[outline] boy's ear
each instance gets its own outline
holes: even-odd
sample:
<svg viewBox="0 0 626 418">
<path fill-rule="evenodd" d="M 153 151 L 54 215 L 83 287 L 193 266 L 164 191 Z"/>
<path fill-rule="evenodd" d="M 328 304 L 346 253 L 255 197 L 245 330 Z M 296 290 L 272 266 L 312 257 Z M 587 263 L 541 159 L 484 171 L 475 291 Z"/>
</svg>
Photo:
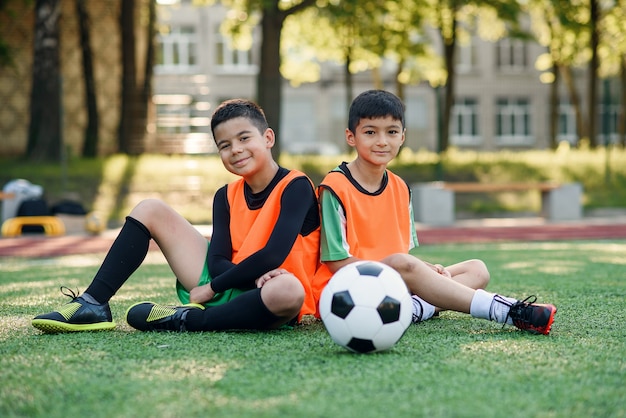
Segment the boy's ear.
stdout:
<svg viewBox="0 0 626 418">
<path fill-rule="evenodd" d="M 355 145 L 355 136 L 353 132 L 348 128 L 346 128 L 345 132 L 345 136 L 347 144 L 352 147 L 356 146 Z"/>
<path fill-rule="evenodd" d="M 275 142 L 275 135 L 274 131 L 270 128 L 267 128 L 263 134 L 264 137 L 268 148 L 272 148 L 274 146 Z"/>
</svg>

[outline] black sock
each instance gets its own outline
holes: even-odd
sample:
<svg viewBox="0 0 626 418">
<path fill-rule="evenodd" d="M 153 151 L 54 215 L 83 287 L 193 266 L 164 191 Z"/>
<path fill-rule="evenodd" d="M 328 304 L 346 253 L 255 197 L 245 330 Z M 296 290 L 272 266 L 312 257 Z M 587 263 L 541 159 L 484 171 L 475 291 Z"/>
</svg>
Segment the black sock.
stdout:
<svg viewBox="0 0 626 418">
<path fill-rule="evenodd" d="M 212 331 L 242 329 L 257 330 L 274 328 L 281 324 L 281 318 L 273 314 L 264 304 L 261 297 L 261 289 L 257 288 L 246 292 L 242 294 L 230 301 L 222 305 L 208 308 L 204 310 L 192 309 L 188 312 L 186 319 L 186 329 L 189 331 Z"/>
<path fill-rule="evenodd" d="M 147 254 L 151 237 L 147 228 L 140 222 L 135 219 L 128 216 L 126 221 L 90 285 L 85 292 L 101 303 L 107 303 L 111 298 L 141 264 Z"/>
</svg>

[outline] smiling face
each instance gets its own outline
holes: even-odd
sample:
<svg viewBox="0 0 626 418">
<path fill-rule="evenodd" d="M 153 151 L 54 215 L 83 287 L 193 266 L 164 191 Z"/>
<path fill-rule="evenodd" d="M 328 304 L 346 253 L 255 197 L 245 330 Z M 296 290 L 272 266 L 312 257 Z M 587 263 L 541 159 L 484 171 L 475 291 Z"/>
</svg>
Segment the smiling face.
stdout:
<svg viewBox="0 0 626 418">
<path fill-rule="evenodd" d="M 237 117 L 225 121 L 216 126 L 214 130 L 214 138 L 220 156 L 224 166 L 231 173 L 244 177 L 246 180 L 267 169 L 273 169 L 271 150 L 275 140 L 274 132 L 269 128 L 262 132 L 246 117 Z"/>
<path fill-rule="evenodd" d="M 377 166 L 385 166 L 396 157 L 405 138 L 405 133 L 402 122 L 390 116 L 385 117 L 367 118 L 362 118 L 355 127 L 353 133 L 350 129 L 346 129 L 346 141 L 350 146 L 355 148 L 358 154 L 357 158 L 366 163 Z"/>
</svg>

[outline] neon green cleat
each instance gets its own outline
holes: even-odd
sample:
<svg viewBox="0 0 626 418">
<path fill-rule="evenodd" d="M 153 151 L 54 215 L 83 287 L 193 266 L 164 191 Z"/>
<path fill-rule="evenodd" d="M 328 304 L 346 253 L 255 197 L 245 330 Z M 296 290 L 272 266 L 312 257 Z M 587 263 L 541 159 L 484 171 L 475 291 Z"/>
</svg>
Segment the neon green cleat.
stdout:
<svg viewBox="0 0 626 418">
<path fill-rule="evenodd" d="M 55 311 L 37 316 L 31 322 L 34 327 L 46 333 L 61 333 L 70 332 L 112 330 L 116 325 L 112 318 L 111 310 L 108 303 L 99 305 L 90 303 L 75 294 L 72 290 L 65 287 L 61 287 L 61 293 L 73 299 Z M 67 289 L 68 293 L 63 289 Z"/>
<path fill-rule="evenodd" d="M 190 303 L 182 306 L 165 306 L 150 302 L 140 302 L 129 307 L 126 314 L 126 320 L 130 326 L 141 331 L 168 331 L 183 332 L 187 331 L 185 323 L 187 314 L 191 309 L 205 309 L 204 305 Z"/>
</svg>

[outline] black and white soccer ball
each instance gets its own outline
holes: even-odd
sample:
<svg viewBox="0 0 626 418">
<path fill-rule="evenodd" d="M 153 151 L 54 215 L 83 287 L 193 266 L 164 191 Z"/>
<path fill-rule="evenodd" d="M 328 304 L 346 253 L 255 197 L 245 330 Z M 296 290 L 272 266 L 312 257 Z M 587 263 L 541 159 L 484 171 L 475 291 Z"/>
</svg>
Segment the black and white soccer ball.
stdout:
<svg viewBox="0 0 626 418">
<path fill-rule="evenodd" d="M 412 303 L 410 293 L 399 273 L 383 263 L 372 261 L 359 261 L 342 267 L 332 276 L 321 295 L 319 306 L 321 318 L 332 340 L 339 345 L 351 351 L 359 353 L 369 353 L 391 349 L 401 338 L 412 321 Z"/>
</svg>

